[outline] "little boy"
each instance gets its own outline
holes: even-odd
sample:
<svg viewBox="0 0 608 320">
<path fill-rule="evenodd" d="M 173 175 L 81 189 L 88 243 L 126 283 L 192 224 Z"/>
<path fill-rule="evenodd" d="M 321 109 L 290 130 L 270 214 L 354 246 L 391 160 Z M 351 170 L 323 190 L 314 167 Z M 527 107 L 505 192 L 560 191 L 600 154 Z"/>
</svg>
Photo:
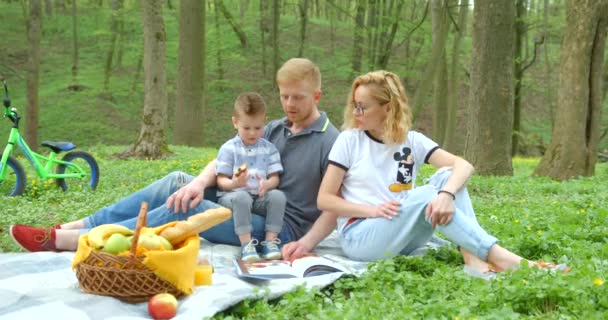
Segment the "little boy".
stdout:
<svg viewBox="0 0 608 320">
<path fill-rule="evenodd" d="M 277 237 L 283 226 L 283 219 L 286 203 L 286 198 L 283 192 L 275 189 L 279 183 L 279 174 L 283 171 L 278 150 L 272 143 L 262 138 L 266 116 L 266 106 L 262 97 L 256 93 L 245 93 L 238 96 L 235 102 L 232 122 L 238 133 L 236 137 L 232 138 L 222 145 L 218 153 L 216 165 L 217 184 L 220 189 L 218 203 L 232 210 L 236 233 L 241 243 L 241 259 L 250 262 L 262 259 L 281 259 L 281 254 L 279 247 L 280 241 Z M 266 216 L 265 235 L 265 240 L 261 242 L 261 255 L 257 251 L 258 240 L 252 237 L 251 212 Z"/>
</svg>

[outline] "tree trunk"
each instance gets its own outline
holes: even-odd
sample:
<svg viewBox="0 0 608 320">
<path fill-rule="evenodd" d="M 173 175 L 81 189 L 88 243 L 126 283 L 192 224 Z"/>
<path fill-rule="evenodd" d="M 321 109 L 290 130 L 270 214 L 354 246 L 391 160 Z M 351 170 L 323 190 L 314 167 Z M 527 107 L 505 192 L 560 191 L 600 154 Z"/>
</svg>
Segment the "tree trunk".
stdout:
<svg viewBox="0 0 608 320">
<path fill-rule="evenodd" d="M 39 115 L 39 78 L 41 53 L 40 44 L 42 33 L 42 12 L 40 0 L 29 0 L 29 16 L 27 20 L 27 37 L 29 45 L 29 50 L 27 80 L 27 98 L 26 115 L 25 120 L 26 124 L 25 139 L 28 145 L 34 150 L 38 150 L 38 141 L 37 137 L 38 133 Z"/>
<path fill-rule="evenodd" d="M 214 2 L 218 7 L 228 22 L 239 39 L 242 48 L 244 49 L 248 47 L 248 39 L 245 33 L 242 28 L 234 18 L 225 6 L 222 0 L 218 0 Z"/>
<path fill-rule="evenodd" d="M 432 137 L 438 144 L 442 145 L 445 128 L 447 114 L 446 110 L 447 104 L 447 72 L 446 51 L 445 49 L 450 25 L 449 21 L 447 0 L 434 0 L 432 7 L 432 19 L 433 47 L 438 46 L 443 46 L 442 53 L 439 57 L 440 58 L 429 62 L 436 65 L 434 73 L 433 82 L 434 89 L 433 92 L 433 99 L 432 103 L 433 109 Z"/>
<path fill-rule="evenodd" d="M 45 15 L 48 17 L 52 17 L 53 15 L 53 7 L 52 0 L 45 0 Z"/>
<path fill-rule="evenodd" d="M 457 153 L 456 141 L 457 137 L 456 132 L 457 115 L 458 107 L 460 71 L 461 67 L 460 62 L 460 51 L 462 40 L 466 33 L 467 19 L 469 8 L 469 0 L 461 0 L 460 3 L 458 21 L 458 29 L 453 41 L 452 54 L 449 74 L 448 87 L 447 117 L 443 143 L 442 147 L 446 150 L 453 153 Z"/>
<path fill-rule="evenodd" d="M 365 23 L 365 28 L 367 32 L 367 48 L 368 70 L 375 70 L 374 62 L 376 49 L 375 50 L 375 45 L 377 42 L 378 33 L 379 7 L 380 7 L 379 0 L 368 0 L 367 5 L 367 20 Z"/>
<path fill-rule="evenodd" d="M 71 71 L 72 73 L 72 84 L 69 88 L 75 91 L 78 91 L 80 87 L 78 82 L 79 62 L 79 54 L 78 33 L 78 29 L 77 22 L 78 24 L 77 11 L 77 1 L 72 1 L 72 32 L 73 36 L 72 67 Z"/>
<path fill-rule="evenodd" d="M 543 48 L 544 56 L 544 83 L 545 81 L 544 98 L 545 98 L 544 103 L 548 108 L 550 117 L 551 130 L 553 130 L 554 118 L 554 103 L 551 97 L 553 96 L 552 91 L 552 67 L 549 58 L 549 46 L 551 42 L 549 35 L 549 0 L 544 0 L 543 5 L 543 32 L 545 39 Z"/>
<path fill-rule="evenodd" d="M 239 9 L 240 7 L 240 14 L 239 12 L 241 24 L 242 23 L 244 23 L 245 14 L 247 11 L 249 4 L 249 0 L 240 0 L 240 4 Z"/>
<path fill-rule="evenodd" d="M 279 35 L 280 13 L 280 0 L 272 0 L 272 22 L 271 37 L 273 53 L 273 74 L 275 77 L 279 67 L 280 63 L 279 46 Z"/>
<path fill-rule="evenodd" d="M 396 10 L 394 11 L 393 22 L 391 26 L 390 34 L 384 39 L 384 44 L 380 49 L 378 53 L 377 59 L 378 63 L 377 64 L 380 69 L 387 69 L 390 57 L 392 53 L 393 49 L 393 44 L 401 19 L 401 14 L 405 1 L 399 1 Z"/>
<path fill-rule="evenodd" d="M 205 4 L 198 0 L 182 0 L 180 3 L 178 69 L 176 100 L 176 110 L 173 140 L 173 144 L 193 146 L 202 146 L 204 116 L 206 83 L 205 78 Z"/>
<path fill-rule="evenodd" d="M 356 15 L 354 23 L 353 52 L 351 63 L 352 67 L 352 73 L 351 78 L 353 78 L 361 72 L 363 49 L 362 47 L 364 36 L 363 37 L 364 28 L 365 4 L 365 0 L 357 0 L 356 5 Z"/>
<path fill-rule="evenodd" d="M 414 108 L 413 109 L 413 116 L 415 120 L 420 112 L 424 107 L 429 92 L 432 87 L 435 77 L 439 60 L 444 53 L 447 40 L 447 32 L 443 32 L 440 38 L 433 37 L 433 40 L 431 52 L 431 56 L 427 65 L 421 81 L 416 90 L 413 101 Z M 443 16 L 447 9 L 444 0 L 432 0 L 432 16 L 436 15 Z M 442 21 L 442 24 L 441 28 L 444 28 Z"/>
<path fill-rule="evenodd" d="M 305 44 L 306 40 L 306 31 L 308 20 L 308 15 L 307 13 L 309 4 L 309 0 L 300 0 L 299 4 L 298 4 L 300 16 L 300 44 L 298 53 L 298 57 L 303 57 Z"/>
<path fill-rule="evenodd" d="M 217 5 L 218 0 L 214 0 L 215 3 L 214 18 L 216 38 L 216 54 L 217 70 L 217 74 L 218 80 L 224 80 L 223 58 L 222 60 L 223 52 L 223 38 L 221 34 L 220 22 L 219 21 L 220 14 L 219 9 Z"/>
<path fill-rule="evenodd" d="M 608 22 L 608 3 L 591 0 L 568 0 L 566 4 L 566 16 L 567 24 L 561 50 L 560 77 L 557 101 L 556 119 L 552 137 L 552 141 L 535 171 L 535 175 L 546 176 L 556 179 L 563 180 L 578 176 L 593 176 L 597 159 L 597 150 L 599 139 L 599 127 L 602 91 L 601 80 Z"/>
<path fill-rule="evenodd" d="M 526 9 L 526 0 L 516 0 L 516 11 L 515 46 L 514 75 L 514 108 L 512 146 L 511 156 L 515 156 L 518 151 L 519 137 L 521 133 L 520 123 L 521 115 L 521 102 L 523 74 L 523 62 L 525 58 L 523 56 L 523 44 L 525 39 L 526 27 L 524 19 L 525 19 Z"/>
<path fill-rule="evenodd" d="M 122 7 L 122 0 L 113 0 L 111 4 L 112 14 L 111 13 L 110 30 L 111 34 L 110 38 L 110 42 L 106 58 L 104 70 L 104 91 L 107 92 L 109 91 L 109 86 L 110 80 L 112 73 L 112 64 L 118 36 L 119 36 L 119 27 L 120 11 Z"/>
<path fill-rule="evenodd" d="M 511 1 L 477 1 L 474 6 L 473 31 L 473 49 L 471 59 L 471 86 L 469 96 L 470 100 L 467 118 L 467 131 L 464 156 L 476 167 L 476 172 L 482 175 L 512 175 L 511 144 L 513 116 L 513 70 L 515 19 L 515 3 Z"/>
<path fill-rule="evenodd" d="M 164 132 L 166 124 L 167 98 L 167 84 L 165 68 L 165 58 L 166 36 L 162 12 L 163 0 L 141 0 L 144 34 L 144 76 L 145 80 L 143 116 L 140 134 L 135 144 L 122 154 L 123 157 L 132 157 L 150 159 L 160 159 L 168 152 L 168 147 L 165 141 Z"/>
<path fill-rule="evenodd" d="M 267 8 L 268 1 L 260 1 L 259 5 L 259 9 L 260 19 L 259 17 L 260 25 L 260 35 L 261 39 L 262 57 L 261 56 L 262 62 L 262 73 L 265 78 L 266 75 L 267 62 L 266 47 L 266 39 L 265 35 L 268 31 L 269 27 L 268 26 L 268 17 L 267 12 L 268 6 Z"/>
</svg>

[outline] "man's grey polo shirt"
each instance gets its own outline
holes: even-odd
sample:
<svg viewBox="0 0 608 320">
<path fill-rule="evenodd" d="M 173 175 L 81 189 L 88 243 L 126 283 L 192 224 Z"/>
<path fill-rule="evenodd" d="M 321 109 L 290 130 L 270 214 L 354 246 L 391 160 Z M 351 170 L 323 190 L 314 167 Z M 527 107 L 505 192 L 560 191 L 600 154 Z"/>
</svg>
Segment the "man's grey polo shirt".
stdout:
<svg viewBox="0 0 608 320">
<path fill-rule="evenodd" d="M 283 172 L 280 177 L 280 184 L 278 189 L 285 193 L 287 200 L 284 221 L 291 229 L 296 239 L 301 238 L 311 227 L 320 214 L 316 204 L 319 187 L 328 163 L 328 155 L 339 133 L 335 126 L 330 122 L 325 112 L 321 112 L 321 116 L 309 127 L 293 135 L 289 129 L 291 124 L 286 117 L 272 121 L 265 126 L 264 138 L 273 143 L 279 150 L 283 166 Z"/>
</svg>

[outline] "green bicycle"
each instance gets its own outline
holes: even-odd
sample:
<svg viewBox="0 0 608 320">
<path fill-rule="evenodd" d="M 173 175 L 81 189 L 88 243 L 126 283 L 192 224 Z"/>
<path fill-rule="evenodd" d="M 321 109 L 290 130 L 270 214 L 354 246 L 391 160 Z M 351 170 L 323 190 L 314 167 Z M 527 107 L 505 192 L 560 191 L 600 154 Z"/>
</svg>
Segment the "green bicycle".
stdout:
<svg viewBox="0 0 608 320">
<path fill-rule="evenodd" d="M 8 118 L 12 123 L 8 143 L 1 154 L 0 167 L 0 196 L 17 196 L 24 193 L 27 182 L 27 178 L 23 167 L 19 161 L 12 155 L 16 144 L 36 171 L 37 175 L 42 179 L 55 179 L 56 184 L 65 191 L 69 189 L 66 179 L 70 179 L 70 189 L 95 189 L 99 181 L 99 167 L 94 157 L 85 151 L 75 150 L 76 146 L 71 142 L 58 142 L 44 141 L 41 145 L 50 149 L 49 156 L 44 156 L 32 151 L 19 132 L 19 122 L 21 118 L 16 108 L 10 108 L 11 102 L 6 81 L 3 80 L 5 95 L 3 103 L 5 107 L 4 117 Z M 58 153 L 67 152 L 62 159 L 58 159 Z"/>
</svg>

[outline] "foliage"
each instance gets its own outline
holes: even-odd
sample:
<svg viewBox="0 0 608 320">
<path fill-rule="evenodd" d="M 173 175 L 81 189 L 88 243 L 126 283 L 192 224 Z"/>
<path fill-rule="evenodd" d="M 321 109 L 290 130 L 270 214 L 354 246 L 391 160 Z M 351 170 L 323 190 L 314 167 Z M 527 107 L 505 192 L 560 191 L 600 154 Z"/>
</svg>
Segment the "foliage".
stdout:
<svg viewBox="0 0 608 320">
<path fill-rule="evenodd" d="M 573 270 L 566 275 L 547 272 L 522 265 L 519 271 L 502 273 L 497 280 L 489 282 L 468 277 L 462 271 L 462 259 L 456 250 L 445 248 L 422 257 L 397 257 L 371 264 L 368 271 L 360 277 L 344 277 L 326 288 L 307 291 L 302 286 L 278 299 L 247 300 L 215 316 L 219 319 L 354 319 L 377 318 L 380 313 L 383 319 L 421 318 L 428 319 L 545 319 L 604 318 L 608 312 L 608 237 L 608 192 L 604 186 L 608 176 L 608 164 L 598 164 L 596 177 L 560 182 L 531 176 L 538 159 L 515 158 L 514 163 L 515 175 L 511 177 L 473 177 L 469 189 L 480 224 L 499 239 L 502 245 L 531 259 L 567 263 Z M 0 216 L 0 250 L 5 251 L 19 251 L 6 231 L 10 224 L 23 223 L 44 226 L 81 218 L 104 206 L 110 204 L 174 170 L 197 174 L 206 163 L 215 157 L 217 150 L 172 146 L 174 154 L 166 160 L 117 160 L 111 156 L 126 147 L 98 145 L 89 150 L 98 160 L 101 171 L 100 187 L 94 192 L 62 192 L 51 183 L 35 180 L 32 171 L 28 172 L 29 182 L 26 196 L 3 199 L 3 210 Z M 422 179 L 431 175 L 433 170 L 429 165 L 422 169 Z"/>
<path fill-rule="evenodd" d="M 138 1 L 126 0 L 119 14 L 124 23 L 116 50 L 122 52 L 122 62 L 117 66 L 115 55 L 109 92 L 103 90 L 105 60 L 112 36 L 110 31 L 111 1 L 78 1 L 78 23 L 80 67 L 79 82 L 85 90 L 73 91 L 66 89 L 71 85 L 72 23 L 70 8 L 55 11 L 52 17 L 43 17 L 42 58 L 40 81 L 40 113 L 39 140 L 70 140 L 82 146 L 129 144 L 137 139 L 143 104 L 143 71 L 137 69 L 143 46 L 141 14 Z M 270 120 L 282 115 L 270 65 L 270 52 L 267 48 L 267 71 L 262 74 L 262 55 L 258 1 L 222 0 L 240 22 L 251 43 L 250 49 L 242 50 L 238 40 L 228 23 L 221 17 L 218 41 L 213 15 L 212 1 L 208 1 L 207 19 L 207 98 L 204 144 L 215 148 L 234 134 L 229 120 L 234 98 L 243 91 L 259 91 L 268 103 Z M 320 65 L 323 75 L 323 96 L 320 106 L 337 125 L 341 125 L 342 107 L 351 82 L 352 19 L 354 6 L 341 1 L 315 1 L 324 7 L 320 15 L 314 14 L 311 1 L 305 55 Z M 548 67 L 544 62 L 544 50 L 524 77 L 522 129 L 524 137 L 530 134 L 548 144 L 551 136 L 550 112 L 555 104 L 560 42 L 564 23 L 564 1 L 551 1 L 548 16 Z M 404 7 L 388 68 L 401 76 L 410 95 L 415 92 L 429 59 L 432 26 L 429 12 L 423 20 L 425 1 L 409 1 Z M 0 75 L 6 77 L 10 86 L 15 107 L 25 111 L 25 89 L 27 49 L 22 1 L 0 1 L 0 19 L 3 23 L 3 44 L 0 48 Z M 163 6 L 167 36 L 166 67 L 169 93 L 167 141 L 171 142 L 175 101 L 178 43 L 179 1 Z M 286 1 L 281 16 L 280 61 L 297 55 L 300 23 L 297 12 L 297 1 Z M 463 40 L 462 55 L 460 107 L 463 116 L 468 97 L 468 72 L 470 64 L 472 12 L 467 31 Z M 531 55 L 532 41 L 543 32 L 543 12 L 541 3 L 536 3 L 524 20 L 528 23 L 527 58 Z M 430 132 L 430 115 L 423 112 L 418 129 Z M 216 65 L 219 53 L 223 63 L 225 78 L 219 79 Z M 373 69 L 365 56 L 362 73 Z M 249 3 L 243 17 L 239 17 L 240 5 Z M 600 149 L 608 149 L 608 139 L 602 139 Z M 603 115 L 602 128 L 606 127 L 608 116 Z M 335 29 L 335 36 L 330 36 L 332 24 Z M 452 16 L 456 14 L 457 6 L 452 6 Z M 452 27 L 450 40 L 456 35 Z M 366 39 L 365 54 L 370 47 Z"/>
</svg>

